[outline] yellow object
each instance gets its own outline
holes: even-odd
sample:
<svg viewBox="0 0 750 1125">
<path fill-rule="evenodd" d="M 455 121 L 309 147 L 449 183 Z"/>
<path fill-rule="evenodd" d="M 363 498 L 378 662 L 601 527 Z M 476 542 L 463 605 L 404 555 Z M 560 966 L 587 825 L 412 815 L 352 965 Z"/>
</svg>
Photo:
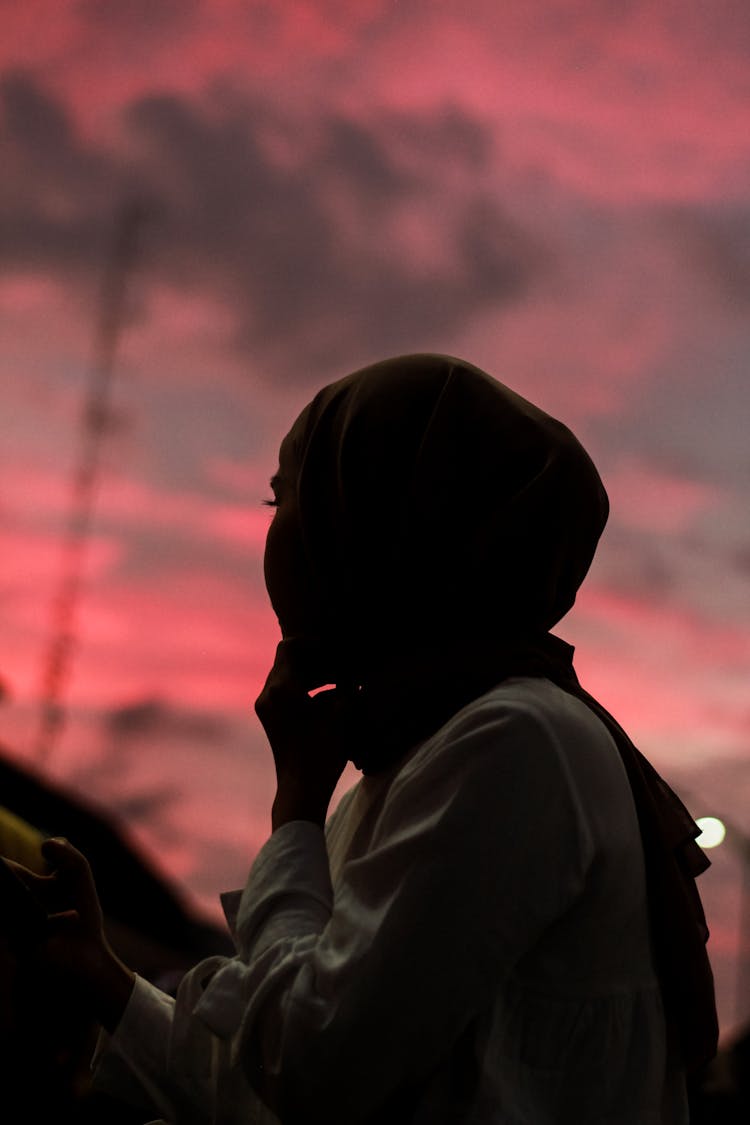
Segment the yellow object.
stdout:
<svg viewBox="0 0 750 1125">
<path fill-rule="evenodd" d="M 40 849 L 45 836 L 37 829 L 4 807 L 0 806 L 0 855 L 16 861 L 38 874 L 46 874 L 48 870 Z"/>
</svg>

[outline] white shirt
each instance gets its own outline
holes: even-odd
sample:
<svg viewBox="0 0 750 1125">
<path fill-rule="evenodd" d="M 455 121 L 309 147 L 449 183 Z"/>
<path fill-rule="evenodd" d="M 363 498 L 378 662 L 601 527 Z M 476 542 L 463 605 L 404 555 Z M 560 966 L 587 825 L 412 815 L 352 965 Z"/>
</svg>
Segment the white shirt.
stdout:
<svg viewBox="0 0 750 1125">
<path fill-rule="evenodd" d="M 258 1125 L 278 1121 L 251 1089 L 264 1089 L 284 1123 L 438 1125 L 684 1125 L 688 1121 L 683 1072 L 668 1049 L 661 998 L 652 962 L 641 842 L 632 795 L 617 748 L 603 724 L 584 704 L 544 679 L 510 679 L 457 713 L 444 727 L 386 773 L 363 778 L 344 798 L 323 832 L 310 822 L 288 822 L 260 850 L 241 896 L 224 896 L 238 951 L 235 959 L 212 957 L 187 974 L 175 1002 L 139 978 L 101 1071 L 121 1069 L 116 1085 L 135 1094 L 139 1085 L 165 1119 L 176 1124 Z"/>
</svg>

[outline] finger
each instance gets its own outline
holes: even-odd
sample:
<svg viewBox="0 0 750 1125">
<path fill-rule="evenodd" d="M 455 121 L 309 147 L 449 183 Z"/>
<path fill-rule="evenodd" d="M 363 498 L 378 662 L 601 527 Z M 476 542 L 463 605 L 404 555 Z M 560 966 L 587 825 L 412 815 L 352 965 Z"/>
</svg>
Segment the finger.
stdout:
<svg viewBox="0 0 750 1125">
<path fill-rule="evenodd" d="M 47 920 L 48 934 L 49 938 L 57 937 L 79 932 L 81 928 L 81 916 L 79 911 L 74 909 L 69 909 L 49 915 Z"/>
<path fill-rule="evenodd" d="M 74 895 L 86 895 L 95 889 L 93 877 L 89 863 L 85 856 L 66 839 L 59 837 L 51 837 L 42 843 L 42 855 L 52 868 L 54 880 L 60 883 Z"/>
<path fill-rule="evenodd" d="M 18 878 L 28 886 L 33 887 L 35 882 L 49 878 L 46 876 L 40 876 L 28 868 L 18 862 L 7 857 L 3 856 L 2 861 L 14 874 Z"/>
<path fill-rule="evenodd" d="M 354 734 L 361 725 L 361 702 L 359 693 L 355 690 L 335 688 L 314 694 L 310 700 L 310 709 L 313 721 L 329 730 L 331 734 L 335 735 L 341 747 L 348 747 Z"/>
<path fill-rule="evenodd" d="M 286 638 L 277 646 L 276 656 L 271 673 L 273 679 L 306 692 L 329 683 L 336 683 L 338 675 L 337 661 L 327 645 L 318 638 L 300 635 Z"/>
<path fill-rule="evenodd" d="M 49 915 L 46 923 L 44 936 L 47 956 L 51 964 L 68 970 L 85 943 L 87 935 L 87 928 L 80 912 L 74 908 Z"/>
<path fill-rule="evenodd" d="M 51 837 L 44 840 L 41 845 L 42 856 L 57 870 L 81 871 L 88 868 L 88 862 L 83 854 L 79 851 L 65 837 Z"/>
<path fill-rule="evenodd" d="M 336 684 L 336 674 L 333 661 L 325 649 L 317 640 L 304 637 L 291 637 L 282 641 L 277 648 L 276 658 L 262 690 L 255 703 L 255 710 L 267 732 L 280 721 L 286 726 L 308 723 L 310 698 L 323 690 L 332 690 Z"/>
<path fill-rule="evenodd" d="M 307 679 L 299 674 L 300 664 L 288 659 L 281 651 L 284 642 L 278 646 L 276 659 L 255 704 L 256 712 L 264 723 L 275 716 L 282 713 L 288 718 L 298 712 L 308 701 L 307 690 Z"/>
<path fill-rule="evenodd" d="M 53 892 L 53 881 L 51 876 L 37 874 L 16 861 L 3 857 L 2 861 L 13 873 L 34 895 L 46 901 Z"/>
<path fill-rule="evenodd" d="M 49 875 L 39 875 L 12 861 L 4 860 L 37 902 L 41 904 L 49 915 L 63 912 L 81 900 L 86 901 L 89 896 L 80 894 L 77 887 L 56 870 Z"/>
<path fill-rule="evenodd" d="M 305 726 L 311 701 L 306 690 L 285 683 L 269 679 L 255 702 L 255 709 L 258 716 L 267 732 L 271 729 L 276 729 L 280 724 L 285 728 Z"/>
</svg>

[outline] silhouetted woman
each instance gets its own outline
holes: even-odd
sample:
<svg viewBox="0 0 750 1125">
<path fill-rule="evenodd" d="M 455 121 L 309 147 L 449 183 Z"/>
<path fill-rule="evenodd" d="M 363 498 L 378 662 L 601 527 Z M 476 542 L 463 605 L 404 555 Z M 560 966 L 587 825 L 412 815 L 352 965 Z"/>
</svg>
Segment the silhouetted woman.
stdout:
<svg viewBox="0 0 750 1125">
<path fill-rule="evenodd" d="M 589 456 L 565 427 L 469 364 L 442 356 L 411 356 L 377 364 L 324 388 L 301 414 L 282 444 L 265 559 L 266 584 L 284 636 L 257 708 L 273 749 L 278 779 L 272 834 L 255 861 L 244 891 L 226 899 L 238 956 L 204 962 L 187 976 L 174 1003 L 115 961 L 98 936 L 94 895 L 80 857 L 64 844 L 49 844 L 48 859 L 76 879 L 91 969 L 75 968 L 113 1037 L 99 1070 L 176 1122 L 395 1123 L 533 1125 L 650 1125 L 687 1122 L 684 1074 L 716 1049 L 716 1021 L 703 917 L 693 877 L 706 866 L 690 816 L 609 715 L 578 686 L 568 646 L 548 632 L 572 606 L 607 517 L 607 497 Z M 325 825 L 331 794 L 349 758 L 364 774 Z"/>
</svg>

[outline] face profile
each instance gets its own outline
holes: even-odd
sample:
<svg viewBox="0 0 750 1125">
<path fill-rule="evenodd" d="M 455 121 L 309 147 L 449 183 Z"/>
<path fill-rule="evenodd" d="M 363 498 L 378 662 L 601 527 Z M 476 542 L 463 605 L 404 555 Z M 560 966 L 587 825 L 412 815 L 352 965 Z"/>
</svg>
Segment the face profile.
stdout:
<svg viewBox="0 0 750 1125">
<path fill-rule="evenodd" d="M 279 471 L 271 479 L 274 513 L 268 530 L 264 554 L 264 575 L 270 602 L 277 616 L 282 634 L 285 638 L 314 631 L 313 599 L 300 530 L 295 470 L 281 447 Z"/>
</svg>

